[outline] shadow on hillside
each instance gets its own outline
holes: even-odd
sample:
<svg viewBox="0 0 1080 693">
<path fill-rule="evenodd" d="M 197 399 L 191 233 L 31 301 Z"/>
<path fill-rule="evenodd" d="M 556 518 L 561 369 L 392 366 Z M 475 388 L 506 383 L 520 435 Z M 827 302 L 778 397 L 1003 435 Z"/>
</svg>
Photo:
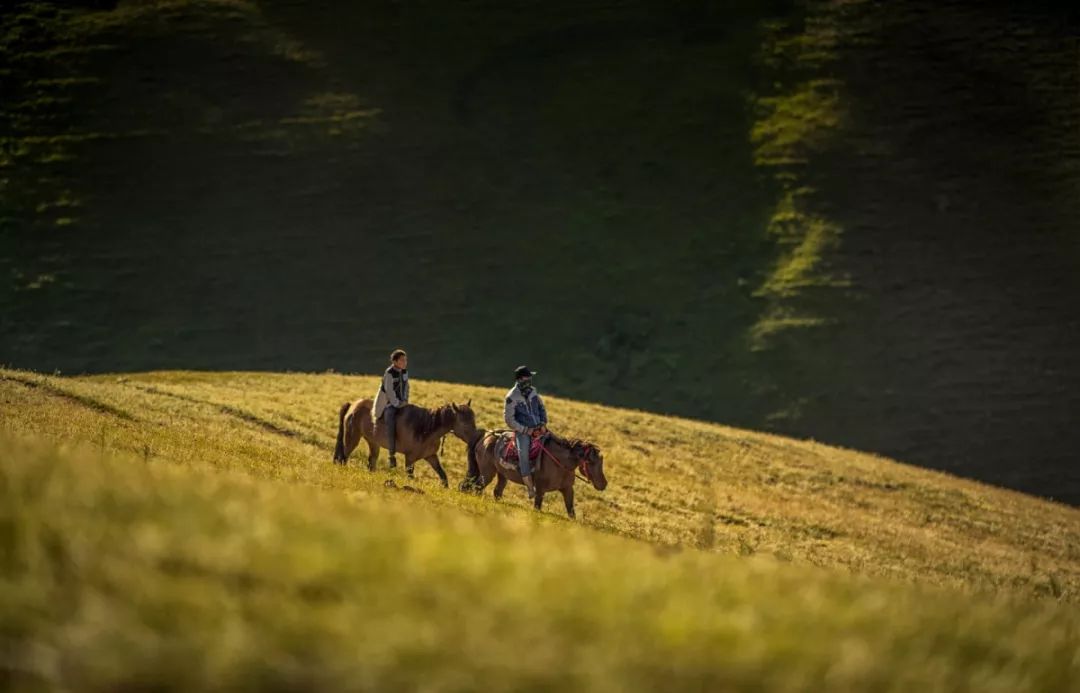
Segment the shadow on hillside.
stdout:
<svg viewBox="0 0 1080 693">
<path fill-rule="evenodd" d="M 870 450 L 1072 502 L 1080 501 L 1080 475 L 1072 461 L 1080 444 L 1080 431 L 1068 419 L 1080 406 L 1080 330 L 1072 298 L 1080 294 L 1080 248 L 1071 227 L 1080 214 L 1080 105 L 1076 54 L 1080 33 L 1060 9 L 989 8 L 970 2 L 931 3 L 909 2 L 882 8 L 873 3 L 823 4 L 805 30 L 777 41 L 788 50 L 786 71 L 810 76 L 782 94 L 771 124 L 797 131 L 784 158 L 771 151 L 796 200 L 778 207 L 781 231 L 792 230 L 787 282 L 767 286 L 780 327 L 769 335 L 767 350 L 780 362 L 776 393 L 799 403 L 773 422 L 776 429 Z M 837 41 L 836 25 L 848 29 Z M 819 225 L 827 238 L 813 238 Z"/>
</svg>

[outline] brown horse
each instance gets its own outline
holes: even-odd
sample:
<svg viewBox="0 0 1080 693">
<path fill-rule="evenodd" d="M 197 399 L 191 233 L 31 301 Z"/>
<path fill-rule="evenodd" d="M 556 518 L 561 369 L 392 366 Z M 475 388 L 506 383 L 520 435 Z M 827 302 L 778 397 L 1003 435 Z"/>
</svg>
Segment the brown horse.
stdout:
<svg viewBox="0 0 1080 693">
<path fill-rule="evenodd" d="M 470 400 L 464 404 L 447 404 L 439 408 L 429 409 L 409 404 L 400 409 L 396 418 L 396 448 L 405 457 L 405 467 L 409 478 L 413 477 L 415 462 L 419 459 L 427 460 L 445 487 L 449 483 L 438 456 L 441 441 L 446 434 L 451 432 L 467 444 L 478 436 Z M 372 417 L 373 401 L 369 399 L 360 399 L 351 404 L 346 402 L 339 408 L 339 427 L 334 457 L 336 463 L 344 465 L 361 440 L 366 440 L 369 449 L 368 469 L 374 471 L 380 447 L 387 448 L 387 438 L 384 421 L 375 422 Z"/>
<path fill-rule="evenodd" d="M 545 492 L 558 490 L 562 493 L 568 516 L 575 519 L 574 500 L 575 471 L 579 471 L 597 490 L 602 491 L 607 487 L 607 482 L 603 469 L 603 457 L 598 447 L 588 442 L 576 439 L 570 440 L 548 433 L 543 440 L 545 450 L 540 453 L 540 468 L 532 473 L 536 491 L 534 506 L 537 510 L 541 510 Z M 496 447 L 500 432 L 479 432 L 474 442 L 468 446 L 468 473 L 460 488 L 464 491 L 471 490 L 478 494 L 497 476 L 498 480 L 494 489 L 494 498 L 501 499 L 508 480 L 520 484 L 524 484 L 516 463 L 510 468 L 499 462 Z"/>
</svg>

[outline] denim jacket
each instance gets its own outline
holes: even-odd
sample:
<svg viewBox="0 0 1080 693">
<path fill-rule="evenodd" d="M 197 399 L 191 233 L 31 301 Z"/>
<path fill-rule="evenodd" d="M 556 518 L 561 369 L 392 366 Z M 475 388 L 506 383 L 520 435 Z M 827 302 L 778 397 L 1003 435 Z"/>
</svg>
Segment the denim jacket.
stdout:
<svg viewBox="0 0 1080 693">
<path fill-rule="evenodd" d="M 504 410 L 504 418 L 506 425 L 518 433 L 522 433 L 527 429 L 547 424 L 547 414 L 543 401 L 535 387 L 531 388 L 527 397 L 516 385 L 506 394 Z"/>
</svg>

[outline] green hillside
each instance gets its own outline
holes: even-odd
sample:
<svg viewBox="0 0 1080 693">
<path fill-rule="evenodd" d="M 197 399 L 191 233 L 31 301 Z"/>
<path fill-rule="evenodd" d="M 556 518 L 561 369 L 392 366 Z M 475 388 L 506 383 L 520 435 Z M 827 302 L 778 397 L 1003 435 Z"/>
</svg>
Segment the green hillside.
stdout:
<svg viewBox="0 0 1080 693">
<path fill-rule="evenodd" d="M 576 524 L 551 511 L 533 513 L 516 487 L 502 503 L 442 488 L 426 468 L 413 483 L 401 474 L 330 463 L 336 402 L 372 390 L 374 378 L 321 375 L 158 373 L 75 379 L 5 370 L 0 381 L 0 540 L 5 558 L 0 619 L 8 646 L 0 675 L 11 690 L 225 689 L 386 690 L 564 689 L 633 690 L 722 688 L 732 690 L 1069 690 L 1079 679 L 1080 511 L 849 451 L 684 420 L 552 398 L 553 424 L 568 434 L 588 434 L 603 447 L 611 486 L 604 494 L 582 489 Z M 493 423 L 499 393 L 479 387 L 417 381 L 415 391 L 425 403 L 472 396 L 482 423 Z M 453 481 L 463 473 L 462 444 L 448 440 L 445 457 Z"/>
<path fill-rule="evenodd" d="M 1057 3 L 899 2 L 481 1 L 120 0 L 65 3 L 17 0 L 0 14 L 0 364 L 48 372 L 87 373 L 168 368 L 373 371 L 396 344 L 411 348 L 422 376 L 496 385 L 521 361 L 543 370 L 549 390 L 572 397 L 825 440 L 1075 503 L 1080 500 L 1079 431 L 1070 418 L 1080 405 L 1080 323 L 1076 319 L 1080 144 L 1076 12 Z"/>
</svg>

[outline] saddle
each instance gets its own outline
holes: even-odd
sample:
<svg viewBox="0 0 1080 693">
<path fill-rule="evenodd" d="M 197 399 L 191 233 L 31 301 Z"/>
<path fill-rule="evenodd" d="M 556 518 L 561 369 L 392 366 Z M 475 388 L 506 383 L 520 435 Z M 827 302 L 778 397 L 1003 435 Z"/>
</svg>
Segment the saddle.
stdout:
<svg viewBox="0 0 1080 693">
<path fill-rule="evenodd" d="M 495 444 L 495 450 L 496 456 L 500 463 L 514 470 L 518 470 L 518 453 L 515 435 L 511 430 L 497 433 L 498 437 Z M 539 467 L 543 441 L 542 437 L 531 439 L 529 453 L 530 467 L 535 470 Z"/>
</svg>

